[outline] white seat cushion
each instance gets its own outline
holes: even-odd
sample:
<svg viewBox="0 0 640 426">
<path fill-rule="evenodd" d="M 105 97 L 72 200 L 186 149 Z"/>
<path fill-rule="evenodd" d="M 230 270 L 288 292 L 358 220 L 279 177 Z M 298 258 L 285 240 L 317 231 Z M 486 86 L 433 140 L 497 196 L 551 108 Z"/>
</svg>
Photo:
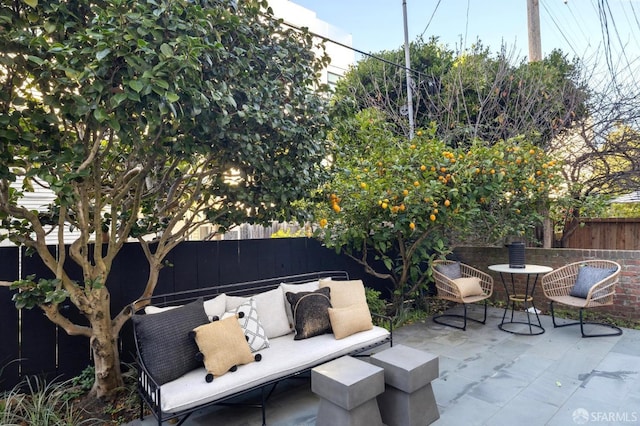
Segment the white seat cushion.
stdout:
<svg viewBox="0 0 640 426">
<path fill-rule="evenodd" d="M 389 336 L 389 332 L 383 328 L 374 326 L 371 330 L 360 332 L 338 340 L 330 333 L 303 340 L 294 341 L 293 333 L 270 340 L 270 347 L 261 351 L 262 361 L 239 366 L 237 370 L 216 378 L 210 384 L 205 381 L 206 371 L 202 368 L 195 369 L 175 380 L 161 386 L 161 409 L 165 412 L 176 412 L 202 405 L 241 391 L 250 389 L 270 381 L 314 366 L 383 340 Z"/>
</svg>

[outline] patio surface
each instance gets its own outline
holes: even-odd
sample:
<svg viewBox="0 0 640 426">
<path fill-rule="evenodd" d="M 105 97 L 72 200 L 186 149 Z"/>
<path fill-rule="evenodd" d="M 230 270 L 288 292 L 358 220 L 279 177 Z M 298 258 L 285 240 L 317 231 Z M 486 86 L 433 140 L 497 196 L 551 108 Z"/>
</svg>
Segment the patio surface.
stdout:
<svg viewBox="0 0 640 426">
<path fill-rule="evenodd" d="M 394 330 L 394 342 L 439 355 L 440 377 L 432 383 L 441 418 L 433 425 L 572 425 L 577 424 L 640 425 L 640 330 L 625 329 L 621 336 L 583 339 L 578 326 L 554 329 L 549 316 L 540 316 L 546 332 L 536 336 L 516 335 L 497 329 L 504 310 L 490 307 L 487 325 L 470 323 L 465 331 L 438 325 L 429 320 Z M 277 390 L 267 405 L 267 421 L 269 425 L 296 426 L 314 425 L 319 400 L 310 390 L 309 380 L 296 380 L 288 383 Z M 239 407 L 214 407 L 196 412 L 183 425 L 188 426 L 204 425 L 251 426 L 261 424 L 260 409 Z M 153 425 L 157 423 L 151 415 L 141 421 L 131 422 L 129 426 Z M 471 311 L 474 317 L 481 314 L 481 308 L 475 305 Z"/>
</svg>

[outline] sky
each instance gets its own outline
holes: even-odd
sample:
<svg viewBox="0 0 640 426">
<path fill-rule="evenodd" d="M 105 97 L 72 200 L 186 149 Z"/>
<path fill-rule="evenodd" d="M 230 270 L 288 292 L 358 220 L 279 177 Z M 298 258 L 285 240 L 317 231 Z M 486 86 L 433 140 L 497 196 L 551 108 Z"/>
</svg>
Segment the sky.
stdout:
<svg viewBox="0 0 640 426">
<path fill-rule="evenodd" d="M 432 36 L 437 36 L 441 42 L 453 49 L 469 47 L 478 39 L 493 52 L 498 51 L 503 43 L 519 58 L 526 58 L 528 54 L 527 15 L 527 0 L 406 0 L 407 21 L 410 42 L 422 35 L 425 40 Z M 591 58 L 597 52 L 603 53 L 603 35 L 599 13 L 604 10 L 607 16 L 612 56 L 619 58 L 622 51 L 626 52 L 625 63 L 636 64 L 640 55 L 640 0 L 539 0 L 543 57 L 557 47 L 571 57 Z M 366 52 L 396 49 L 404 45 L 403 0 L 292 0 L 296 3 L 316 12 L 318 18 L 352 35 L 353 48 Z"/>
</svg>

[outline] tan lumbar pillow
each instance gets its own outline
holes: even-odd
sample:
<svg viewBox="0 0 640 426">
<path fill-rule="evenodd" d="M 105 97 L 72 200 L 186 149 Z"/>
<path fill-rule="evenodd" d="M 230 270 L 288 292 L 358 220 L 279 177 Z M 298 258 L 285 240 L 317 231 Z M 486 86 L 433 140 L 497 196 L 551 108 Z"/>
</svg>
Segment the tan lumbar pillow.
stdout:
<svg viewBox="0 0 640 426">
<path fill-rule="evenodd" d="M 481 286 L 481 280 L 477 277 L 463 277 L 452 280 L 455 284 L 460 292 L 462 297 L 477 296 L 484 295 L 484 292 Z"/>
<path fill-rule="evenodd" d="M 367 305 L 357 304 L 342 308 L 329 308 L 328 311 L 332 329 L 336 339 L 341 339 L 361 331 L 369 330 L 373 328 L 372 319 Z"/>
<path fill-rule="evenodd" d="M 253 355 L 242 328 L 239 323 L 236 315 L 227 318 L 209 323 L 198 327 L 193 330 L 192 334 L 200 351 L 199 354 L 203 361 L 208 374 L 206 376 L 206 381 L 211 382 L 214 378 L 222 375 L 229 371 L 236 371 L 238 365 L 248 364 L 248 363 L 261 360 L 261 354 Z"/>
</svg>

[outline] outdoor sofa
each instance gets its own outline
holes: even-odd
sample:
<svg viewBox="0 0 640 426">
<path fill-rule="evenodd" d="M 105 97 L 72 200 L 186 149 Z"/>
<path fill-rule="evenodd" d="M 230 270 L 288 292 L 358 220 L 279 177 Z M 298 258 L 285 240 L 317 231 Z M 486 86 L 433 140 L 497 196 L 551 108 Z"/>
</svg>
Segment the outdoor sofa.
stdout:
<svg viewBox="0 0 640 426">
<path fill-rule="evenodd" d="M 261 407 L 262 423 L 266 425 L 266 402 L 278 383 L 283 380 L 297 377 L 317 366 L 345 355 L 362 355 L 379 346 L 392 344 L 391 320 L 387 329 L 373 324 L 366 302 L 364 287 L 361 280 L 351 280 L 345 271 L 324 271 L 159 295 L 132 303 L 134 331 L 137 352 L 138 382 L 142 420 L 145 404 L 160 424 L 168 419 L 180 419 L 179 425 L 195 411 L 206 406 L 239 402 Z M 252 351 L 250 358 L 236 364 L 225 358 L 235 356 L 234 344 L 225 343 L 224 337 L 236 333 L 219 333 L 211 340 L 203 339 L 220 352 L 205 358 L 207 369 L 203 364 L 201 350 L 190 331 L 203 325 L 203 329 L 210 330 L 230 323 L 228 316 L 242 316 L 233 322 L 241 325 L 246 343 Z M 314 324 L 327 322 L 322 313 L 331 312 L 329 333 L 314 329 Z M 228 372 L 212 372 L 211 363 L 224 363 L 223 369 Z M 246 353 L 245 345 L 237 345 L 242 353 Z M 220 334 L 222 343 L 213 343 Z M 326 298 L 321 295 L 329 295 L 329 306 Z"/>
</svg>

